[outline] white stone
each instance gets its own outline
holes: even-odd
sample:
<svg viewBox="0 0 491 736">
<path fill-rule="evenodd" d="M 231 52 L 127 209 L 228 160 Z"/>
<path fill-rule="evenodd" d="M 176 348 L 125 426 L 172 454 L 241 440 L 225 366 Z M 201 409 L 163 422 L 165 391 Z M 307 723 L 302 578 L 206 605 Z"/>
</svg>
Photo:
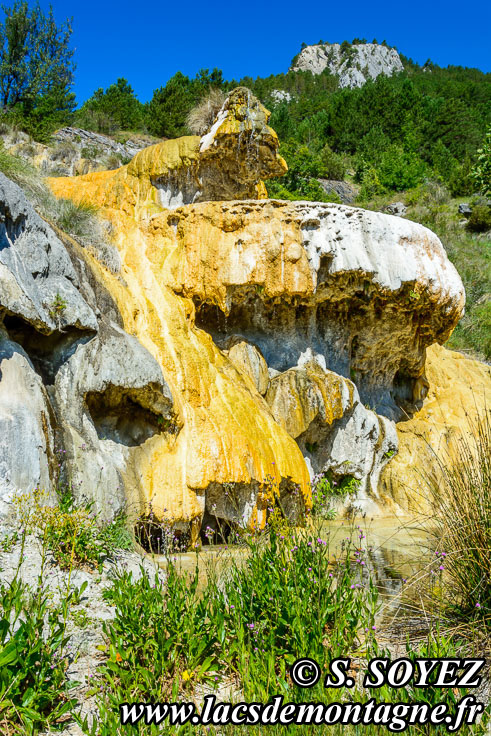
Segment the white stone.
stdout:
<svg viewBox="0 0 491 736">
<path fill-rule="evenodd" d="M 342 51 L 340 44 L 325 44 L 308 46 L 302 50 L 295 64 L 290 70 L 295 71 L 309 71 L 315 74 L 319 74 L 327 68 L 333 74 L 339 76 L 339 86 L 352 88 L 363 86 L 368 79 L 374 79 L 381 74 L 389 76 L 404 69 L 397 50 L 382 45 L 368 44 L 351 45 L 349 52 Z"/>
</svg>

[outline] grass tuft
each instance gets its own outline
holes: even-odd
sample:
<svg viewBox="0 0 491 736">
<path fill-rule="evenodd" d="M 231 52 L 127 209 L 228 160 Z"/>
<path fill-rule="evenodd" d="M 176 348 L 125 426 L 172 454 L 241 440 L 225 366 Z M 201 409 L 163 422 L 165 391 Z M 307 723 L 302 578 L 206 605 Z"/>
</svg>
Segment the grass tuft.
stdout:
<svg viewBox="0 0 491 736">
<path fill-rule="evenodd" d="M 38 170 L 26 161 L 10 154 L 0 141 L 0 171 L 12 181 L 20 186 L 37 211 L 47 222 L 56 226 L 76 239 L 83 246 L 90 250 L 99 261 L 114 273 L 118 273 L 120 269 L 120 259 L 118 251 L 110 242 L 111 230 L 109 224 L 98 217 L 98 209 L 91 205 L 84 202 L 77 204 L 70 200 L 56 198 L 48 188 Z"/>
<path fill-rule="evenodd" d="M 438 458 L 438 479 L 428 478 L 428 484 L 437 513 L 433 523 L 433 533 L 437 553 L 444 561 L 447 578 L 445 589 L 446 604 L 451 612 L 464 619 L 479 619 L 487 629 L 491 629 L 491 422 L 490 411 L 478 418 L 470 436 L 459 439 L 457 451 L 447 458 Z"/>
</svg>

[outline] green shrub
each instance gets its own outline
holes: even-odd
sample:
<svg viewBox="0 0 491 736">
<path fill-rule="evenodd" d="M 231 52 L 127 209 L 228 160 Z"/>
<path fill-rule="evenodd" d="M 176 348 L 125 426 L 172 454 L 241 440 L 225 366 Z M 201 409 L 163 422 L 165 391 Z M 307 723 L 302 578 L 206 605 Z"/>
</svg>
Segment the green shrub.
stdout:
<svg viewBox="0 0 491 736">
<path fill-rule="evenodd" d="M 62 494 L 58 505 L 49 504 L 49 499 L 43 491 L 36 489 L 32 492 L 18 495 L 15 500 L 18 518 L 25 529 L 41 537 L 61 568 L 68 569 L 78 565 L 92 568 L 101 567 L 104 560 L 120 548 L 132 549 L 132 538 L 126 529 L 124 516 L 118 516 L 114 521 L 102 523 L 92 512 L 92 503 L 76 503 L 69 492 Z"/>
<path fill-rule="evenodd" d="M 321 171 L 323 177 L 330 179 L 339 181 L 343 180 L 346 172 L 346 168 L 342 157 L 332 151 L 327 144 L 322 150 L 320 154 L 321 163 L 322 167 Z"/>
<path fill-rule="evenodd" d="M 81 157 L 88 159 L 97 159 L 103 157 L 103 150 L 98 147 L 94 145 L 89 145 L 81 149 Z"/>
<path fill-rule="evenodd" d="M 392 145 L 388 150 L 384 151 L 377 169 L 381 185 L 387 189 L 399 191 L 415 187 L 424 179 L 426 171 L 426 166 L 416 154 L 405 151 L 400 147 L 396 145 Z"/>
<path fill-rule="evenodd" d="M 312 516 L 327 519 L 333 518 L 332 502 L 333 498 L 344 498 L 356 493 L 361 482 L 351 475 L 345 475 L 338 478 L 334 477 L 330 471 L 318 474 L 312 479 Z"/>
<path fill-rule="evenodd" d="M 466 229 L 475 233 L 486 232 L 491 230 L 491 206 L 484 204 L 478 204 L 473 207 L 472 212 L 466 224 Z"/>
<path fill-rule="evenodd" d="M 485 196 L 491 195 L 491 126 L 487 132 L 486 137 L 482 146 L 477 152 L 477 158 L 471 174 L 473 182 L 478 188 L 479 192 Z"/>
<path fill-rule="evenodd" d="M 66 614 L 73 596 L 68 596 L 56 607 L 50 603 L 49 592 L 39 579 L 37 590 L 32 591 L 15 577 L 9 585 L 0 584 L 0 721 L 3 733 L 21 736 L 32 736 L 42 729 L 53 727 L 62 722 L 75 705 L 75 701 L 69 697 L 69 686 L 66 678 L 68 637 L 65 633 Z"/>
<path fill-rule="evenodd" d="M 377 172 L 375 168 L 367 165 L 362 175 L 361 182 L 360 197 L 363 199 L 369 199 L 373 197 L 384 193 L 385 189 L 380 180 Z"/>
</svg>

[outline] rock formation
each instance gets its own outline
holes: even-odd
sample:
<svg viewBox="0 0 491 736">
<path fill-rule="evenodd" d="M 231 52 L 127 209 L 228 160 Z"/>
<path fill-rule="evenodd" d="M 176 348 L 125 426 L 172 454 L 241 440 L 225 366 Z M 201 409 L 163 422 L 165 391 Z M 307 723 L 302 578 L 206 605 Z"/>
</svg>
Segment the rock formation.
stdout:
<svg viewBox="0 0 491 736">
<path fill-rule="evenodd" d="M 279 142 L 275 132 L 267 125 L 270 114 L 246 88 L 237 88 L 228 96 L 211 129 L 204 136 L 187 136 L 162 142 L 145 149 L 135 156 L 129 164 L 115 171 L 108 171 L 76 178 L 66 187 L 70 194 L 72 185 L 78 187 L 76 197 L 80 199 L 82 195 L 106 208 L 121 210 L 138 217 L 155 214 L 163 209 L 174 209 L 185 204 L 213 200 L 224 200 L 266 197 L 266 191 L 262 180 L 283 175 L 288 168 L 278 153 Z"/>
<path fill-rule="evenodd" d="M 1 227 L 0 260 L 0 510 L 6 514 L 15 492 L 40 487 L 52 494 L 62 479 L 72 484 L 77 494 L 94 499 L 103 516 L 112 517 L 139 492 L 138 445 L 154 435 L 168 436 L 173 419 L 171 394 L 158 364 L 139 342 L 120 328 L 118 311 L 101 285 L 96 283 L 84 260 L 84 251 L 75 244 L 64 244 L 28 203 L 21 189 L 0 174 Z"/>
<path fill-rule="evenodd" d="M 15 485 L 55 487 L 59 477 L 72 485 L 75 495 L 89 496 L 107 518 L 125 505 L 132 516 L 149 515 L 169 523 L 187 542 L 195 543 L 202 526 L 264 525 L 275 501 L 296 522 L 310 505 L 310 475 L 329 471 L 334 477 L 358 480 L 358 498 L 350 500 L 364 510 L 380 514 L 388 500 L 401 497 L 390 470 L 404 431 L 397 432 L 394 421 L 409 420 L 422 409 L 429 384 L 424 370 L 427 348 L 446 341 L 465 306 L 462 284 L 437 237 L 426 228 L 401 218 L 340 205 L 258 199 L 264 192 L 263 178 L 280 175 L 285 165 L 277 153 L 278 140 L 267 124 L 268 112 L 241 88 L 230 95 L 207 135 L 164 142 L 139 152 L 129 164 L 115 171 L 49 180 L 55 195 L 93 203 L 112 224 L 121 260 L 121 273 L 113 273 L 67 237 L 62 240 L 32 211 L 17 188 L 2 180 L 4 241 L 0 248 L 0 297 L 3 341 L 0 345 L 0 420 L 7 428 L 0 449 L 0 465 L 11 480 L 0 488 L 7 501 Z M 34 458 L 28 478 L 11 451 L 26 411 L 30 413 L 26 452 Z M 25 386 L 9 405 L 13 362 L 22 368 Z M 53 458 L 53 445 L 62 448 L 62 460 Z"/>
<path fill-rule="evenodd" d="M 489 414 L 491 402 L 491 366 L 471 359 L 460 353 L 447 350 L 434 344 L 427 350 L 426 373 L 429 387 L 428 394 L 421 409 L 411 420 L 398 424 L 399 453 L 382 473 L 379 489 L 381 496 L 393 500 L 401 510 L 411 513 L 415 512 L 432 513 L 431 495 L 428 491 L 429 484 L 439 477 L 439 461 L 446 465 L 459 457 L 459 442 L 463 436 L 471 443 L 476 436 L 477 423 Z"/>
<path fill-rule="evenodd" d="M 331 74 L 339 76 L 339 86 L 351 88 L 363 86 L 368 79 L 374 79 L 381 74 L 388 76 L 404 70 L 402 62 L 396 49 L 372 43 L 349 45 L 346 50 L 339 44 L 321 44 L 308 46 L 302 50 L 290 71 L 309 71 L 315 74 L 319 74 L 327 68 Z"/>
<path fill-rule="evenodd" d="M 52 137 L 53 144 L 47 145 L 35 141 L 27 134 L 15 129 L 5 131 L 0 137 L 5 147 L 11 154 L 27 160 L 38 168 L 44 175 L 59 176 L 79 175 L 91 172 L 118 168 L 154 141 L 149 136 L 135 135 L 124 143 L 116 141 L 108 136 L 74 127 L 65 127 L 55 132 Z"/>
</svg>

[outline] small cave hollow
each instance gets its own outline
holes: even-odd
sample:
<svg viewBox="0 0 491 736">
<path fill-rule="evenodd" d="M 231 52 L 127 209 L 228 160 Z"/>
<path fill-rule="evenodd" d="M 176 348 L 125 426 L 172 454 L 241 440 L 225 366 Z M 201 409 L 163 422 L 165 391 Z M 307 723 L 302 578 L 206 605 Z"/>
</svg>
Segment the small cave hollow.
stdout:
<svg viewBox="0 0 491 736">
<path fill-rule="evenodd" d="M 209 513 L 205 512 L 202 522 L 200 533 L 200 539 L 203 546 L 208 546 L 224 544 L 233 544 L 237 542 L 239 538 L 239 530 L 237 524 Z"/>
<path fill-rule="evenodd" d="M 417 379 L 410 375 L 402 368 L 396 372 L 393 381 L 393 386 L 391 392 L 391 396 L 394 402 L 401 410 L 401 415 L 398 421 L 408 421 L 421 406 L 416 404 L 414 394 L 415 384 L 417 383 Z"/>
<path fill-rule="evenodd" d="M 138 390 L 130 390 L 117 386 L 110 385 L 104 392 L 88 392 L 85 396 L 85 402 L 89 413 L 96 429 L 99 439 L 112 441 L 129 447 L 139 446 L 152 436 L 172 430 L 172 422 L 169 418 L 154 412 L 138 403 Z"/>
<path fill-rule="evenodd" d="M 189 548 L 191 538 L 189 529 L 180 529 L 176 527 L 168 522 L 158 520 L 152 513 L 139 519 L 134 527 L 135 538 L 138 544 L 148 553 L 159 555 L 163 555 L 171 553 L 184 552 Z"/>
<path fill-rule="evenodd" d="M 35 369 L 40 375 L 46 385 L 53 385 L 56 374 L 60 368 L 73 354 L 78 346 L 87 342 L 94 337 L 95 332 L 88 330 L 83 330 L 75 328 L 69 328 L 63 331 L 56 331 L 48 335 L 41 333 L 27 321 L 16 315 L 7 314 L 4 318 L 3 325 L 9 335 L 9 339 L 21 346 L 29 357 Z"/>
</svg>

